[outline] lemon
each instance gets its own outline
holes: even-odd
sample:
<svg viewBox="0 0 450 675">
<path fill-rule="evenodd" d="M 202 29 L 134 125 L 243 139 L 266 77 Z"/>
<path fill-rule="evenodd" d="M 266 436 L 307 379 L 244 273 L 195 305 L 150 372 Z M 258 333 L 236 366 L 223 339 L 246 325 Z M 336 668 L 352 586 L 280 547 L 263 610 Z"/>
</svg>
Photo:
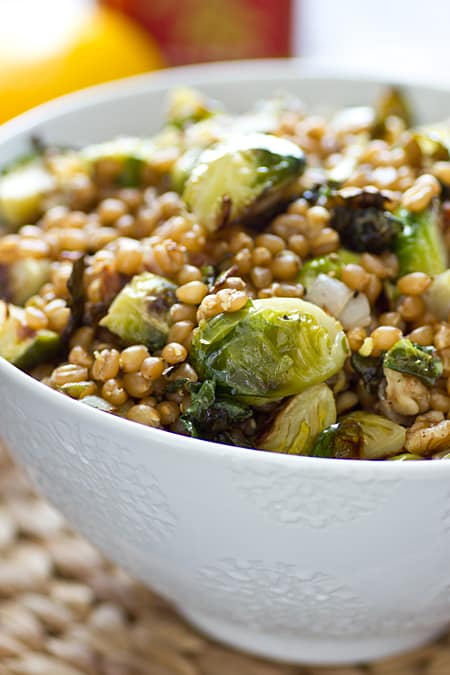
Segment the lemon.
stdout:
<svg viewBox="0 0 450 675">
<path fill-rule="evenodd" d="M 86 0 L 5 0 L 0 3 L 0 123 L 38 104 L 55 97 L 90 85 L 162 67 L 165 63 L 157 46 L 147 34 L 129 19 L 107 8 L 101 8 Z"/>
</svg>

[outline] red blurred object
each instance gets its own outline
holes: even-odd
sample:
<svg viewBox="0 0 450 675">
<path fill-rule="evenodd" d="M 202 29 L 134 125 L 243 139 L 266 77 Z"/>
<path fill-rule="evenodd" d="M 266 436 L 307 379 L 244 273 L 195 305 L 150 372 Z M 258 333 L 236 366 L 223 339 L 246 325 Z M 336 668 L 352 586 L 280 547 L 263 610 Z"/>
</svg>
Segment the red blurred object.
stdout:
<svg viewBox="0 0 450 675">
<path fill-rule="evenodd" d="M 106 4 L 124 12 L 142 24 L 160 44 L 170 64 L 174 65 L 231 59 L 269 57 L 282 57 L 291 55 L 293 50 L 292 40 L 293 0 L 101 0 Z"/>
</svg>

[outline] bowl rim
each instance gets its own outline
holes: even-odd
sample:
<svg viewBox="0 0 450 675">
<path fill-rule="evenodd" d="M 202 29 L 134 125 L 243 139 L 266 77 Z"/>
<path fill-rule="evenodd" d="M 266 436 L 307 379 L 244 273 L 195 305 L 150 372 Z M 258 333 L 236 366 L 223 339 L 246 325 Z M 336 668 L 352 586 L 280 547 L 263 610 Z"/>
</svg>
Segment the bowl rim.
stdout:
<svg viewBox="0 0 450 675">
<path fill-rule="evenodd" d="M 197 64 L 159 70 L 88 87 L 52 100 L 25 112 L 0 126 L 0 146 L 39 124 L 59 117 L 64 114 L 120 98 L 131 98 L 140 93 L 161 89 L 181 81 L 188 83 L 192 77 L 196 86 L 228 80 L 247 80 L 249 76 L 260 81 L 276 76 L 296 75 L 307 80 L 339 80 L 365 83 L 382 84 L 387 82 L 385 74 L 369 73 L 366 77 L 363 73 L 345 68 L 331 67 L 297 58 L 278 58 Z M 126 432 L 127 436 L 142 442 L 161 442 L 165 445 L 171 445 L 173 450 L 198 454 L 210 461 L 221 461 L 224 455 L 250 463 L 263 461 L 269 465 L 299 470 L 311 468 L 348 474 L 348 470 L 364 475 L 375 470 L 385 477 L 396 478 L 406 475 L 420 477 L 422 470 L 436 478 L 441 478 L 446 465 L 450 471 L 450 462 L 429 460 L 402 462 L 363 460 L 354 460 L 337 461 L 336 459 L 289 455 L 227 445 L 144 426 L 85 405 L 75 405 L 79 402 L 43 384 L 0 357 L 0 376 L 10 377 L 31 396 L 38 396 L 48 402 L 49 408 L 56 406 L 69 418 L 75 415 L 88 424 L 103 421 L 119 433 Z M 421 78 L 409 77 L 395 78 L 400 85 L 418 87 L 450 94 L 450 85 L 439 83 L 426 83 Z"/>
</svg>

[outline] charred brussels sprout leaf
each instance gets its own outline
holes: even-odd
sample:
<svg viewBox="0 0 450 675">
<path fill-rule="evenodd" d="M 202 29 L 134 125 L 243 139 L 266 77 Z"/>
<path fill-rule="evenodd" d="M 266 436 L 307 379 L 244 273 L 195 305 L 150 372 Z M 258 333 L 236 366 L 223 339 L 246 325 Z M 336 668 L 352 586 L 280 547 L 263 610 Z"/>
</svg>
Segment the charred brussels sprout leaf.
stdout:
<svg viewBox="0 0 450 675">
<path fill-rule="evenodd" d="M 159 349 L 164 345 L 169 329 L 169 310 L 176 300 L 175 292 L 176 286 L 167 279 L 151 273 L 144 273 L 134 277 L 122 290 L 112 303 L 105 317 L 99 323 L 121 338 L 125 344 L 145 344 L 153 350 Z"/>
<path fill-rule="evenodd" d="M 212 232 L 228 222 L 252 222 L 283 199 L 284 191 L 303 171 L 305 164 L 305 157 L 300 148 L 290 141 L 266 134 L 254 133 L 253 134 L 232 136 L 226 141 L 206 150 L 201 153 L 184 186 L 183 197 L 188 206 L 201 223 Z"/>
<path fill-rule="evenodd" d="M 443 363 L 436 355 L 434 348 L 415 344 L 405 337 L 396 342 L 392 348 L 385 354 L 383 362 L 383 367 L 416 377 L 429 387 L 433 386 L 443 373 Z"/>
<path fill-rule="evenodd" d="M 361 379 L 366 389 L 370 394 L 377 395 L 379 388 L 384 376 L 383 369 L 383 356 L 375 357 L 371 356 L 365 357 L 354 351 L 351 358 L 351 362 L 354 369 Z"/>
<path fill-rule="evenodd" d="M 32 330 L 27 326 L 24 309 L 20 307 L 0 301 L 0 356 L 22 369 L 29 369 L 40 363 L 42 363 L 55 357 L 61 348 L 61 340 L 58 334 L 49 330 Z"/>
<path fill-rule="evenodd" d="M 352 251 L 363 252 L 380 253 L 393 248 L 396 237 L 401 229 L 401 222 L 384 207 L 389 200 L 383 192 L 367 189 L 363 190 L 350 188 L 339 192 L 334 200 L 334 206 L 330 225 L 339 233 L 342 244 Z"/>
<path fill-rule="evenodd" d="M 375 107 L 376 119 L 372 134 L 376 138 L 385 136 L 387 129 L 387 122 L 389 118 L 394 116 L 400 118 L 404 123 L 406 129 L 412 126 L 412 117 L 410 108 L 405 96 L 401 90 L 395 87 L 389 87 L 384 90 L 376 102 Z"/>
<path fill-rule="evenodd" d="M 351 250 L 362 252 L 381 253 L 392 248 L 394 244 L 395 238 L 400 229 L 400 223 L 390 212 L 377 210 L 375 207 L 350 209 L 346 207 L 337 207 L 334 211 L 331 223 L 332 227 L 339 233 L 342 243 Z"/>
<path fill-rule="evenodd" d="M 355 411 L 345 416 L 342 420 L 351 420 L 356 422 L 361 426 L 364 440 L 362 454 L 362 459 L 383 459 L 398 454 L 403 447 L 405 442 L 406 432 L 405 428 L 380 415 L 369 413 L 362 411 Z"/>
<path fill-rule="evenodd" d="M 302 283 L 305 288 L 309 288 L 315 280 L 321 274 L 327 274 L 340 280 L 343 266 L 352 263 L 358 263 L 359 257 L 357 254 L 342 248 L 336 252 L 326 255 L 316 257 L 309 260 L 304 263 L 301 269 L 297 280 Z"/>
<path fill-rule="evenodd" d="M 360 424 L 355 420 L 343 418 L 343 420 L 324 429 L 317 439 L 312 450 L 309 454 L 316 457 L 343 459 L 360 459 L 363 453 L 364 439 L 362 428 Z"/>
<path fill-rule="evenodd" d="M 72 271 L 67 283 L 67 287 L 69 294 L 69 305 L 71 312 L 68 323 L 64 331 L 63 337 L 64 341 L 68 341 L 73 332 L 81 325 L 84 315 L 86 300 L 86 296 L 84 286 L 84 281 L 85 261 L 84 256 L 80 256 L 73 264 Z"/>
<path fill-rule="evenodd" d="M 191 349 L 191 358 L 196 369 L 202 379 L 214 379 L 220 387 L 252 405 L 258 405 L 299 393 L 310 386 L 324 381 L 340 370 L 348 353 L 347 341 L 340 325 L 335 319 L 313 304 L 294 298 L 271 298 L 252 301 L 240 312 L 220 314 L 207 321 L 202 322 L 194 334 Z"/>
<path fill-rule="evenodd" d="M 50 278 L 50 261 L 43 259 L 30 259 L 20 259 L 12 263 L 4 264 L 0 264 L 0 298 L 17 305 L 23 305 L 27 299 L 36 294 L 41 288 Z"/>
<path fill-rule="evenodd" d="M 333 392 L 326 384 L 321 384 L 310 387 L 300 394 L 287 400 L 277 412 L 269 426 L 257 440 L 255 445 L 260 449 L 274 452 L 298 455 L 307 455 L 321 431 L 336 420 L 336 410 Z"/>
<path fill-rule="evenodd" d="M 233 438 L 233 432 L 238 425 L 251 417 L 253 413 L 251 408 L 229 397 L 217 395 L 215 381 L 207 380 L 200 384 L 191 385 L 192 397 L 191 405 L 181 417 L 182 422 L 190 435 L 220 442 L 230 442 Z M 240 438 L 238 443 L 233 442 L 230 444 L 240 444 Z M 227 435 L 225 440 L 223 433 Z"/>
<path fill-rule="evenodd" d="M 450 269 L 438 275 L 433 279 L 432 283 L 424 296 L 425 303 L 428 308 L 438 320 L 445 321 L 450 313 Z"/>
<path fill-rule="evenodd" d="M 431 275 L 441 274 L 447 267 L 447 259 L 446 248 L 440 230 L 440 213 L 437 202 L 422 212 L 414 213 L 402 208 L 396 211 L 396 215 L 402 224 L 402 228 L 396 240 L 395 250 L 400 264 L 400 276 L 415 272 L 421 272 Z"/>
</svg>

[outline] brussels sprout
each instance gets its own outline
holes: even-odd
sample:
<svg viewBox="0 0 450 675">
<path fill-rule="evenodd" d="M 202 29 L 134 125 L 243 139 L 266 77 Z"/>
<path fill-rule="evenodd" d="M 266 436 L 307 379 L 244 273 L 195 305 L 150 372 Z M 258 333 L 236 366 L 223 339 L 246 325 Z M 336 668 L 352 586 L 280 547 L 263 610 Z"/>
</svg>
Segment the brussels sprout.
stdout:
<svg viewBox="0 0 450 675">
<path fill-rule="evenodd" d="M 383 459 L 398 454 L 403 447 L 405 442 L 406 432 L 405 428 L 382 416 L 362 411 L 355 411 L 345 416 L 343 419 L 356 421 L 361 426 L 363 434 L 364 440 L 362 455 L 362 459 Z"/>
<path fill-rule="evenodd" d="M 419 460 L 423 460 L 423 457 L 414 454 L 408 453 L 405 452 L 388 458 L 386 458 L 390 461 L 406 461 Z"/>
<path fill-rule="evenodd" d="M 110 159 L 115 160 L 118 164 L 117 175 L 114 177 L 117 183 L 125 187 L 134 187 L 140 185 L 143 168 L 149 160 L 154 150 L 154 146 L 151 140 L 146 140 L 135 137 L 121 137 L 114 140 L 85 147 L 81 152 L 81 158 L 86 164 L 89 171 L 94 170 L 96 166 L 100 161 Z"/>
<path fill-rule="evenodd" d="M 404 123 L 406 128 L 411 127 L 412 121 L 411 111 L 405 96 L 401 90 L 395 87 L 389 87 L 384 90 L 376 102 L 375 107 L 375 111 L 376 117 L 374 126 L 372 132 L 372 136 L 376 138 L 385 136 L 387 129 L 387 122 L 390 117 L 394 116 L 400 118 Z"/>
<path fill-rule="evenodd" d="M 106 327 L 113 333 L 119 336 L 125 344 L 144 344 L 153 350 L 157 350 L 163 346 L 169 330 L 169 309 L 176 302 L 175 289 L 176 285 L 164 278 L 147 272 L 136 276 L 125 286 L 112 303 L 105 317 L 100 321 L 100 325 Z"/>
<path fill-rule="evenodd" d="M 200 222 L 212 232 L 228 222 L 248 222 L 256 219 L 283 198 L 283 192 L 303 171 L 305 164 L 305 156 L 298 146 L 288 140 L 264 134 L 233 135 L 228 140 L 202 152 L 184 187 L 183 198 Z"/>
<path fill-rule="evenodd" d="M 324 429 L 317 439 L 310 453 L 311 456 L 320 457 L 342 459 L 357 459 L 361 458 L 363 454 L 364 438 L 361 425 L 355 420 L 344 418 L 343 420 Z"/>
<path fill-rule="evenodd" d="M 32 330 L 27 326 L 25 318 L 25 309 L 0 301 L 0 356 L 22 369 L 29 369 L 56 356 L 61 346 L 60 336 L 55 332 L 47 330 Z"/>
<path fill-rule="evenodd" d="M 207 321 L 203 321 L 195 332 L 191 347 L 191 356 L 194 366 L 202 379 L 214 379 L 221 388 L 232 393 L 249 404 L 258 405 L 299 393 L 310 386 L 324 381 L 340 370 L 348 353 L 347 341 L 340 325 L 335 319 L 313 304 L 294 298 L 283 298 L 275 297 L 249 302 L 246 307 L 237 312 L 220 314 Z"/>
<path fill-rule="evenodd" d="M 353 352 L 351 359 L 351 363 L 355 371 L 361 379 L 365 388 L 370 394 L 377 395 L 379 388 L 384 376 L 383 369 L 383 357 L 363 356 L 357 352 Z"/>
<path fill-rule="evenodd" d="M 401 229 L 401 221 L 384 208 L 389 200 L 384 193 L 376 190 L 347 188 L 338 193 L 335 198 L 330 225 L 338 232 L 343 245 L 352 251 L 378 253 L 392 249 L 397 235 Z"/>
<path fill-rule="evenodd" d="M 450 313 L 450 268 L 435 277 L 427 291 L 423 296 L 427 307 L 439 321 L 446 321 Z"/>
<path fill-rule="evenodd" d="M 9 264 L 0 264 L 0 298 L 17 305 L 23 305 L 27 299 L 36 294 L 49 279 L 50 275 L 50 261 L 43 259 L 21 259 Z"/>
<path fill-rule="evenodd" d="M 208 118 L 217 113 L 219 109 L 217 102 L 208 101 L 204 95 L 199 91 L 189 87 L 178 87 L 171 91 L 168 104 L 167 119 L 168 124 L 174 125 L 176 127 L 181 129 L 190 124 L 195 123 Z"/>
<path fill-rule="evenodd" d="M 298 455 L 308 455 L 317 437 L 322 431 L 336 420 L 336 410 L 333 392 L 326 384 L 318 384 L 287 400 L 271 422 L 270 426 L 257 440 L 255 444 L 259 449 L 275 452 Z"/>
<path fill-rule="evenodd" d="M 235 444 L 233 433 L 238 425 L 250 418 L 253 414 L 251 408 L 242 403 L 229 397 L 217 395 L 215 381 L 207 380 L 202 383 L 191 383 L 192 397 L 191 405 L 181 417 L 183 423 L 190 436 L 198 437 L 219 442 L 224 442 L 235 445 L 241 444 L 241 435 L 237 436 L 239 440 Z M 224 432 L 228 434 L 225 441 L 223 436 Z"/>
<path fill-rule="evenodd" d="M 318 276 L 320 274 L 327 274 L 338 279 L 341 278 L 342 267 L 347 264 L 358 263 L 360 258 L 357 254 L 344 248 L 340 248 L 337 252 L 313 258 L 305 262 L 301 269 L 297 279 L 305 288 L 309 288 Z"/>
<path fill-rule="evenodd" d="M 43 209 L 44 198 L 56 188 L 56 180 L 45 167 L 41 159 L 33 159 L 28 162 L 20 164 L 0 177 L 0 222 L 4 222 L 8 229 L 16 229 L 22 225 L 35 221 L 40 215 Z"/>
<path fill-rule="evenodd" d="M 446 248 L 440 230 L 440 213 L 437 205 L 433 204 L 432 206 L 418 213 L 411 212 L 405 209 L 401 208 L 396 211 L 396 216 L 402 223 L 402 229 L 396 238 L 395 251 L 400 264 L 399 277 L 414 272 L 421 272 L 431 275 L 436 275 L 445 271 L 447 267 L 447 259 Z"/>
<path fill-rule="evenodd" d="M 394 344 L 392 348 L 387 351 L 384 357 L 383 363 L 383 367 L 416 377 L 429 387 L 433 386 L 443 374 L 443 364 L 440 358 L 436 356 L 434 348 L 415 344 L 406 338 L 402 338 Z"/>
</svg>

